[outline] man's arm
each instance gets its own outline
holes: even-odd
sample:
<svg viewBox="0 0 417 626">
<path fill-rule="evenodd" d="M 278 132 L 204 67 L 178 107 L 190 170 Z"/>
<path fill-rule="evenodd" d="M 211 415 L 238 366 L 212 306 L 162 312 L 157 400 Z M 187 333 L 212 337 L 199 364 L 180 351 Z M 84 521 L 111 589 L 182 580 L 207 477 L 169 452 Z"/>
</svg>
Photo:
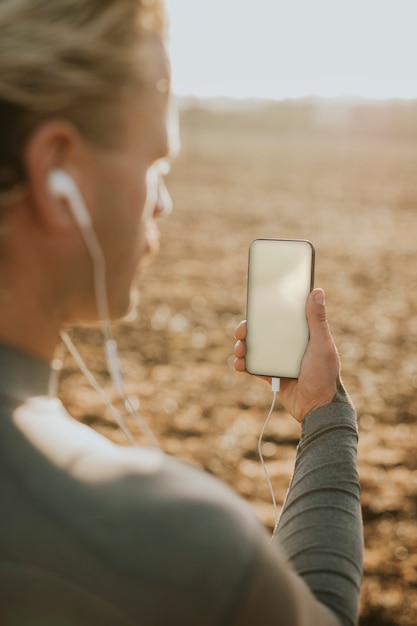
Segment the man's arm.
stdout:
<svg viewBox="0 0 417 626">
<path fill-rule="evenodd" d="M 308 416 L 303 425 L 301 440 L 298 447 L 295 469 L 277 530 L 271 543 L 258 541 L 251 571 L 236 603 L 233 621 L 227 622 L 234 626 L 326 626 L 354 626 L 358 617 L 358 601 L 362 572 L 362 525 L 359 498 L 359 486 L 356 464 L 357 431 L 355 414 L 350 404 L 335 402 L 318 409 Z"/>
<path fill-rule="evenodd" d="M 303 420 L 301 441 L 298 448 L 294 473 L 274 539 L 280 544 L 293 567 L 320 601 L 334 611 L 344 625 L 357 623 L 358 599 L 362 575 L 363 546 L 359 480 L 356 465 L 357 436 L 356 417 L 353 409 L 349 403 L 335 402 L 315 410 Z"/>
<path fill-rule="evenodd" d="M 295 469 L 274 540 L 274 547 L 285 554 L 284 563 L 276 553 L 269 558 L 281 561 L 273 565 L 266 557 L 258 572 L 259 579 L 264 579 L 263 591 L 259 590 L 255 605 L 269 607 L 268 611 L 258 623 L 291 626 L 325 626 L 336 623 L 350 626 L 357 621 L 359 588 L 362 574 L 362 524 L 359 497 L 359 483 L 356 464 L 357 432 L 355 412 L 340 382 L 340 362 L 328 324 L 323 291 L 315 288 L 307 302 L 306 311 L 310 332 L 310 340 L 301 366 L 299 379 L 282 379 L 279 397 L 286 410 L 302 425 L 302 436 L 298 447 Z M 236 328 L 235 369 L 245 372 L 246 326 L 244 322 Z M 267 576 L 276 578 L 275 598 L 273 594 L 274 584 Z M 283 618 L 283 610 L 294 611 Z M 266 597 L 266 590 L 269 586 L 271 596 Z M 275 612 L 275 620 L 269 611 Z"/>
</svg>

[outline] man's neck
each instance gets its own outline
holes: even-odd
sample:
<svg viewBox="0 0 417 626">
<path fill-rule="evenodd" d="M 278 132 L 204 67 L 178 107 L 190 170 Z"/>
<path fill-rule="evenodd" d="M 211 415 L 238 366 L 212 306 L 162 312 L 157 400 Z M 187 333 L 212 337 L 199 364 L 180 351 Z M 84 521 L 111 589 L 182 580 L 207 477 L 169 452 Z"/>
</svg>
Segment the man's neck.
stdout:
<svg viewBox="0 0 417 626">
<path fill-rule="evenodd" d="M 52 318 L 51 314 L 47 315 L 43 314 L 41 302 L 34 302 L 34 298 L 29 293 L 24 297 L 20 297 L 15 286 L 12 292 L 0 290 L 0 342 L 16 347 L 28 353 L 48 361 L 53 359 L 56 347 L 59 342 L 60 321 Z"/>
</svg>

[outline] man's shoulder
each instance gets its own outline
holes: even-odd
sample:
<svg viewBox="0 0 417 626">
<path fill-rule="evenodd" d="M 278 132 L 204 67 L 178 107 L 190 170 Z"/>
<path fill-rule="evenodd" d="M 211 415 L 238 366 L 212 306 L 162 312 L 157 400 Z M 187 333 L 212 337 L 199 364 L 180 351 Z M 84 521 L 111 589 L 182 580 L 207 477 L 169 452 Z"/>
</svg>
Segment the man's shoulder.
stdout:
<svg viewBox="0 0 417 626">
<path fill-rule="evenodd" d="M 187 463 L 156 451 L 127 449 L 120 451 L 120 456 L 112 460 L 107 471 L 108 480 L 99 484 L 90 485 L 90 501 L 100 517 L 101 525 L 89 529 L 94 542 L 102 550 L 120 567 L 134 575 L 156 580 L 173 587 L 191 590 L 196 597 L 201 594 L 215 598 L 226 606 L 241 587 L 251 567 L 260 536 L 265 532 L 252 510 L 231 488 L 207 473 Z"/>
<path fill-rule="evenodd" d="M 166 533 L 175 532 L 177 537 L 183 532 L 188 541 L 197 536 L 206 533 L 210 528 L 220 541 L 225 535 L 232 544 L 232 534 L 236 539 L 240 534 L 250 534 L 254 528 L 260 529 L 260 525 L 251 508 L 229 486 L 203 470 L 187 462 L 152 449 L 118 448 L 116 454 L 93 458 L 94 470 L 95 475 L 101 474 L 100 482 L 90 483 L 90 490 L 95 493 L 94 499 L 101 500 L 104 507 L 106 502 L 111 503 L 111 515 L 128 524 L 131 519 L 147 528 L 148 533 L 152 533 L 154 528 L 164 525 Z"/>
</svg>

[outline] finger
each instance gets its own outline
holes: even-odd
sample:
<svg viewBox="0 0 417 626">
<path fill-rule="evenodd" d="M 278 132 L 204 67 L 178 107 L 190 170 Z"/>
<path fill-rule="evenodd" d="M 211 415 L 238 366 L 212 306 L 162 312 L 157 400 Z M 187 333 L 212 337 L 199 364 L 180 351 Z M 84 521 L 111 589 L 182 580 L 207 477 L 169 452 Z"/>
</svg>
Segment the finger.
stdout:
<svg viewBox="0 0 417 626">
<path fill-rule="evenodd" d="M 235 335 L 234 335 L 237 340 L 241 340 L 241 341 L 245 340 L 247 332 L 246 324 L 246 320 L 242 320 L 238 325 L 235 330 Z"/>
<path fill-rule="evenodd" d="M 245 359 L 243 358 L 235 358 L 234 361 L 234 369 L 239 372 L 245 372 L 246 370 L 246 366 Z"/>
<path fill-rule="evenodd" d="M 234 350 L 234 356 L 238 358 L 240 358 L 245 357 L 246 353 L 246 343 L 239 340 L 235 343 Z"/>
</svg>

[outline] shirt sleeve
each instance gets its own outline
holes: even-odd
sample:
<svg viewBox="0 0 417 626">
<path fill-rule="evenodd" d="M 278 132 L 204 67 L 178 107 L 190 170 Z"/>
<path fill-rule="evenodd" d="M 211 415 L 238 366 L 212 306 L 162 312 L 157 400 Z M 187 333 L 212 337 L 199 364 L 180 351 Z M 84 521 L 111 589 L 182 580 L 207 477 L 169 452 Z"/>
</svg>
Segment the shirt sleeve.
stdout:
<svg viewBox="0 0 417 626">
<path fill-rule="evenodd" d="M 362 518 L 360 504 L 360 491 L 356 460 L 357 444 L 357 429 L 355 412 L 340 390 L 333 402 L 312 412 L 303 420 L 301 439 L 298 447 L 294 472 L 274 538 L 279 544 L 295 570 L 322 604 L 330 608 L 339 618 L 343 625 L 353 625 L 357 622 L 359 592 L 362 576 L 363 546 Z"/>
<path fill-rule="evenodd" d="M 362 571 L 363 546 L 359 483 L 356 465 L 357 431 L 355 411 L 345 395 L 338 393 L 332 403 L 313 411 L 303 420 L 301 437 L 297 452 L 295 468 L 277 529 L 271 543 L 259 540 L 254 547 L 253 563 L 240 593 L 232 619 L 227 620 L 227 625 L 252 626 L 259 624 L 266 626 L 319 626 L 353 626 L 358 620 L 358 602 Z"/>
</svg>

